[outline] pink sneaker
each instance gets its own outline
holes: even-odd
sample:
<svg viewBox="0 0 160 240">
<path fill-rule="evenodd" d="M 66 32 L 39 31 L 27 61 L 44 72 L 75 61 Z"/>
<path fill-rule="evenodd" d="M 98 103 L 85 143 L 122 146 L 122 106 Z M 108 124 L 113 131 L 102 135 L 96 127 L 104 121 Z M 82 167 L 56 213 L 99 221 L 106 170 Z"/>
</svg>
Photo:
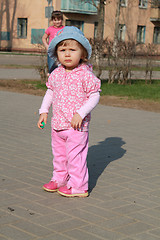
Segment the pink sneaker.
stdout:
<svg viewBox="0 0 160 240">
<path fill-rule="evenodd" d="M 44 184 L 42 188 L 46 191 L 51 192 L 56 192 L 58 189 L 58 183 L 55 181 L 50 181 L 49 183 L 45 184 Z"/>
<path fill-rule="evenodd" d="M 87 197 L 88 195 L 88 191 L 82 190 L 78 190 L 74 188 L 69 188 L 68 190 L 67 186 L 62 186 L 64 187 L 60 187 L 57 192 L 61 195 L 67 197 Z"/>
</svg>

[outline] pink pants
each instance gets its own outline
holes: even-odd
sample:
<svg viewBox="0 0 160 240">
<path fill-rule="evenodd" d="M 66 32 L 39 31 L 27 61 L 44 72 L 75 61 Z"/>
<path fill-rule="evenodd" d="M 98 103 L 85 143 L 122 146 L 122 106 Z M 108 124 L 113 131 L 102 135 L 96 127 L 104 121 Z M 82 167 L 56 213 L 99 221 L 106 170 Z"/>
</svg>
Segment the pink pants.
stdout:
<svg viewBox="0 0 160 240">
<path fill-rule="evenodd" d="M 88 171 L 86 157 L 87 159 L 88 147 L 88 132 L 81 132 L 73 129 L 69 129 L 69 130 L 58 131 L 52 130 L 52 135 L 51 133 L 52 141 L 52 151 L 54 156 L 53 161 L 53 174 L 52 181 L 56 181 L 61 184 L 67 184 L 68 187 L 71 187 L 82 190 L 88 190 Z"/>
</svg>

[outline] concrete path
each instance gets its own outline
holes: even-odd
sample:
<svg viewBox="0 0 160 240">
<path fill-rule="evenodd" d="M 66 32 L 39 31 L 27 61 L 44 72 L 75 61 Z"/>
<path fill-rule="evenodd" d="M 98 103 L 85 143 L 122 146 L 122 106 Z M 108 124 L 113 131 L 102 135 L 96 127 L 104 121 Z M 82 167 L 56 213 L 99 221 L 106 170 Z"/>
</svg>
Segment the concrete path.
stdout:
<svg viewBox="0 0 160 240">
<path fill-rule="evenodd" d="M 0 69 L 0 79 L 3 80 L 13 79 L 14 80 L 40 80 L 40 73 L 39 75 L 38 70 L 34 69 L 20 69 L 22 68 L 18 69 L 2 69 L 4 68 Z"/>
<path fill-rule="evenodd" d="M 90 127 L 90 144 L 88 156 L 88 163 L 90 175 L 90 197 L 82 199 L 77 198 L 69 199 L 61 196 L 56 193 L 48 193 L 42 190 L 42 185 L 50 180 L 52 173 L 52 156 L 50 144 L 50 122 L 44 130 L 39 130 L 36 126 L 38 118 L 38 109 L 41 103 L 42 97 L 1 91 L 0 96 L 1 117 L 0 120 L 1 157 L 0 166 L 0 238 L 2 240 L 70 240 L 156 240 L 160 239 L 160 120 L 160 114 L 156 113 L 136 110 L 111 107 L 99 105 L 92 113 L 92 121 Z"/>
<path fill-rule="evenodd" d="M 17 80 L 22 79 L 31 80 L 29 79 L 36 80 L 40 80 L 40 76 L 37 70 L 35 69 L 0 69 L 0 79 L 12 79 Z M 132 71 L 132 75 L 131 79 L 145 79 L 145 72 L 139 71 L 134 71 L 133 73 Z M 160 80 L 160 72 L 156 71 L 154 71 L 151 79 Z M 104 80 L 108 79 L 108 71 L 103 71 L 101 77 L 102 80 Z M 149 75 L 148 78 L 149 80 Z"/>
<path fill-rule="evenodd" d="M 10 55 L 0 54 L 0 65 L 10 65 L 8 66 L 15 65 L 27 66 L 31 66 L 34 67 L 30 69 L 22 68 L 16 69 L 12 69 L 0 68 L 0 79 L 15 79 L 13 80 L 25 79 L 30 80 L 28 79 L 36 80 L 40 80 L 40 76 L 36 68 L 36 66 L 41 64 L 41 60 L 40 56 L 35 56 L 24 54 L 26 55 L 14 55 L 8 54 Z M 143 71 L 134 71 L 133 70 L 131 79 L 145 79 L 145 72 Z M 160 79 L 160 72 L 158 71 L 153 71 L 152 79 Z M 137 59 L 135 63 L 134 61 L 134 65 L 142 66 L 145 64 L 144 60 L 139 60 Z M 108 71 L 103 71 L 101 77 L 101 79 L 108 79 Z M 160 61 L 155 61 L 155 66 L 160 66 Z M 149 76 L 148 74 L 148 78 L 149 80 Z"/>
</svg>

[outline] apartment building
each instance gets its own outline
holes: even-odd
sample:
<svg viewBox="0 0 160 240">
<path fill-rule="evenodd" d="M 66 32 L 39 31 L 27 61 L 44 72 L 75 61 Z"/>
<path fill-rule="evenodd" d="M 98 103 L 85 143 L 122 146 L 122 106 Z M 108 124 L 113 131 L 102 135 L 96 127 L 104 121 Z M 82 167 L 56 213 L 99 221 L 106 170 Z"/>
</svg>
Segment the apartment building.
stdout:
<svg viewBox="0 0 160 240">
<path fill-rule="evenodd" d="M 1 0 L 0 9 L 0 50 L 23 51 L 37 51 L 43 34 L 50 23 L 49 19 L 52 11 L 55 10 L 61 10 L 64 15 L 64 25 L 74 25 L 81 29 L 87 38 L 94 38 L 96 35 L 98 20 L 97 11 L 96 7 L 92 5 L 92 0 L 85 1 L 73 0 L 7 0 L 9 1 Z M 123 41 L 127 41 L 129 40 L 134 41 L 139 44 L 139 48 L 140 48 L 147 44 L 154 44 L 158 50 L 158 54 L 160 54 L 160 0 L 107 0 L 105 3 L 104 26 L 104 37 L 112 40 L 114 39 L 116 19 L 118 19 L 119 28 L 118 29 L 118 38 Z M 93 1 L 98 4 L 98 0 Z M 116 17 L 118 12 L 118 18 Z"/>
</svg>

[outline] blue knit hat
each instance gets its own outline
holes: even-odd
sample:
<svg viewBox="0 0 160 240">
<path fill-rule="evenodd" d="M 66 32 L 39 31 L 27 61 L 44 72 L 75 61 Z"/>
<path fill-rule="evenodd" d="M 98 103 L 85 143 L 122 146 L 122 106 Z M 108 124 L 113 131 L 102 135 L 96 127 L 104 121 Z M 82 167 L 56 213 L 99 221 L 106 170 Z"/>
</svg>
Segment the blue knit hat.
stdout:
<svg viewBox="0 0 160 240">
<path fill-rule="evenodd" d="M 89 42 L 82 32 L 76 27 L 72 26 L 67 26 L 57 32 L 56 36 L 53 39 L 49 45 L 48 52 L 49 57 L 54 58 L 55 56 L 55 51 L 57 44 L 59 44 L 61 41 L 69 39 L 73 39 L 80 43 L 86 50 L 88 54 L 88 60 L 91 56 L 92 50 L 91 46 Z"/>
</svg>

